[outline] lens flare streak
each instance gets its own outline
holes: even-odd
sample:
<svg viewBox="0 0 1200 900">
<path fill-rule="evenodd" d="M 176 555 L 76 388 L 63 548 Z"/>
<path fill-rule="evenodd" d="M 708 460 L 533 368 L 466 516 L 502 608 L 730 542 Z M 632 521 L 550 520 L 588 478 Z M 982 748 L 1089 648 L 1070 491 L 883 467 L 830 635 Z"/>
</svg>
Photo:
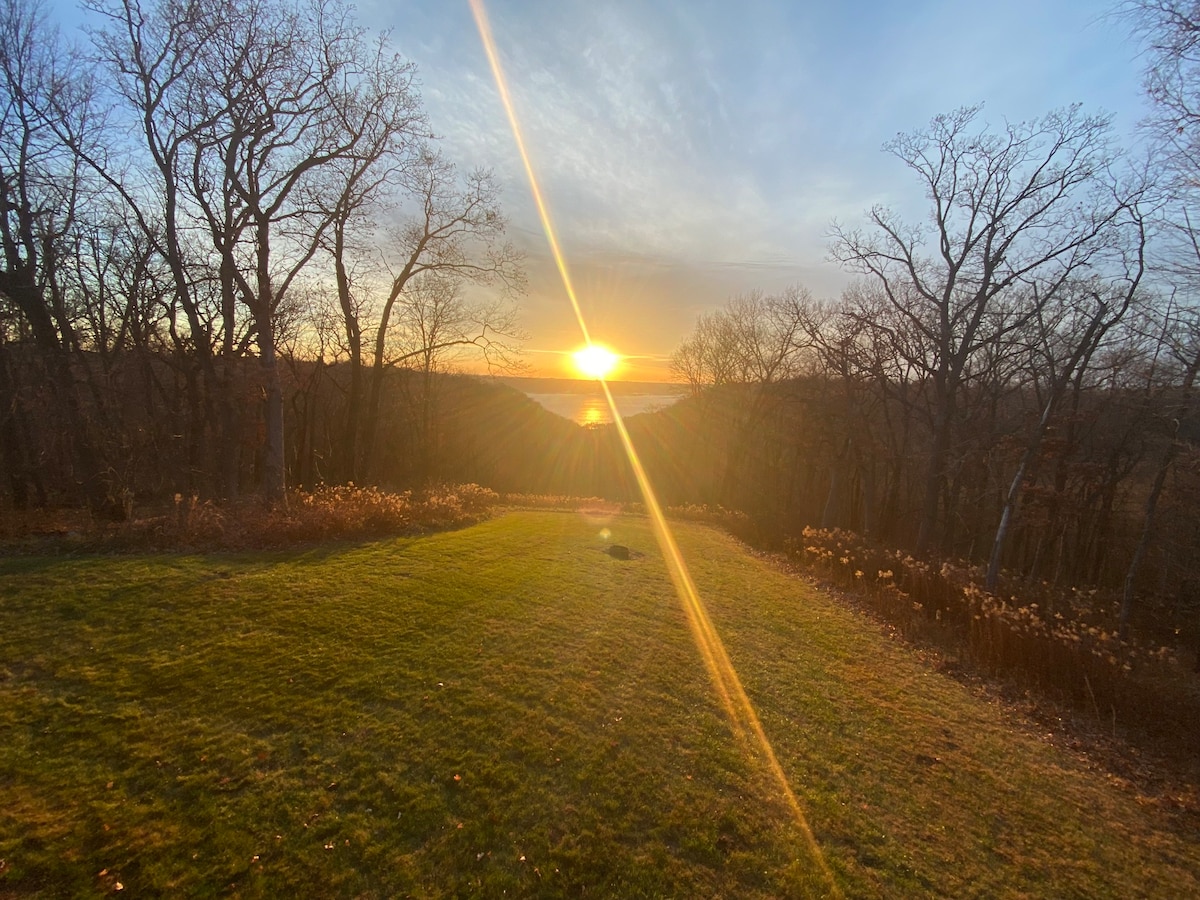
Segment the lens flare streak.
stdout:
<svg viewBox="0 0 1200 900">
<path fill-rule="evenodd" d="M 777 784 L 803 836 L 809 855 L 819 868 L 829 887 L 831 896 L 842 897 L 841 892 L 818 844 L 806 817 L 705 607 L 663 513 L 607 383 L 601 377 L 600 382 L 623 447 L 633 471 L 673 585 L 683 605 L 694 640 L 711 679 L 715 692 L 736 736 L 748 752 L 756 749 L 764 765 Z M 586 344 L 591 345 L 591 338 L 583 315 L 521 132 L 482 0 L 469 1 L 499 93 L 510 124 L 549 246 Z"/>
<path fill-rule="evenodd" d="M 816 862 L 829 885 L 832 896 L 842 896 L 807 819 L 720 638 L 713 625 L 667 522 L 608 386 L 606 382 L 601 382 L 612 412 L 614 423 L 632 468 L 675 589 L 684 605 L 695 641 L 707 668 L 717 694 L 739 740 L 745 745 L 748 733 L 779 788 L 800 829 L 811 857 Z"/>
<path fill-rule="evenodd" d="M 490 26 L 482 0 L 469 1 L 494 78 L 504 108 L 525 170 L 531 191 L 546 237 L 586 345 L 593 344 L 579 302 L 546 205 L 529 156 L 501 66 Z"/>
</svg>

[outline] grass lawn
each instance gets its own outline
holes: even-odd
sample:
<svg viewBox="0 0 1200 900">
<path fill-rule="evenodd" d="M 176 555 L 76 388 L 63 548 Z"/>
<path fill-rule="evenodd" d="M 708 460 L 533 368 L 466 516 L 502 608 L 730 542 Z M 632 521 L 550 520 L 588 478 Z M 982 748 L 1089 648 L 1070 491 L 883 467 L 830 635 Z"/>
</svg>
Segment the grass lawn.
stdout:
<svg viewBox="0 0 1200 900">
<path fill-rule="evenodd" d="M 0 559 L 0 898 L 89 896 L 123 890 L 131 896 L 400 897 L 527 896 L 803 897 L 835 894 L 762 761 L 733 738 L 644 519 L 517 511 L 463 531 L 290 553 Z M 677 525 L 678 538 L 700 590 L 840 890 L 846 897 L 1200 897 L 1200 839 L 1195 822 L 1172 813 L 1014 725 L 1006 712 L 936 671 L 860 616 L 703 526 Z M 603 528 L 640 554 L 625 562 L 601 553 Z"/>
</svg>

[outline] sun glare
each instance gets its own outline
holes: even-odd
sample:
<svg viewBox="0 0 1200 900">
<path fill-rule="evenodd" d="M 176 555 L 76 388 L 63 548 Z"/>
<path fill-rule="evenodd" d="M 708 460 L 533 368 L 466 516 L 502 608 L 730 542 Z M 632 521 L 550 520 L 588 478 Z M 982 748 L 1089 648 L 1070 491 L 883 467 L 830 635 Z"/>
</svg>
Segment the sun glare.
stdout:
<svg viewBox="0 0 1200 900">
<path fill-rule="evenodd" d="M 829 896 L 842 897 L 842 893 L 796 795 L 749 698 L 701 599 L 650 483 L 605 378 L 621 359 L 610 349 L 593 344 L 578 301 L 525 145 L 501 66 L 482 0 L 469 0 L 492 71 L 521 156 L 546 237 L 587 346 L 573 354 L 574 364 L 582 375 L 599 380 L 619 436 L 639 488 L 670 577 L 682 603 L 699 652 L 709 672 L 714 690 L 728 717 L 733 731 L 750 753 L 756 744 L 766 768 L 778 785 L 800 829 L 809 853 L 826 881 Z"/>
<path fill-rule="evenodd" d="M 579 372 L 589 378 L 604 380 L 613 372 L 620 359 L 618 355 L 608 348 L 598 344 L 590 344 L 574 352 L 572 357 L 575 366 Z"/>
</svg>

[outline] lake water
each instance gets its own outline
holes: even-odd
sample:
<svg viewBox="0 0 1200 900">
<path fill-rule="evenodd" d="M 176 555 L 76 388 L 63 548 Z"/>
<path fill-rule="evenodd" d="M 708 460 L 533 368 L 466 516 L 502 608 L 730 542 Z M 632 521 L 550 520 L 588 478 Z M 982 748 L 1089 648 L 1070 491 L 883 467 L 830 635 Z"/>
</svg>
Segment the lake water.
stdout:
<svg viewBox="0 0 1200 900">
<path fill-rule="evenodd" d="M 551 412 L 582 425 L 599 425 L 611 423 L 612 418 L 607 402 L 602 392 L 597 388 L 594 392 L 580 393 L 528 393 L 530 397 Z M 664 408 L 680 399 L 681 393 L 657 394 L 650 393 L 644 394 L 615 394 L 617 407 L 623 418 Z"/>
</svg>

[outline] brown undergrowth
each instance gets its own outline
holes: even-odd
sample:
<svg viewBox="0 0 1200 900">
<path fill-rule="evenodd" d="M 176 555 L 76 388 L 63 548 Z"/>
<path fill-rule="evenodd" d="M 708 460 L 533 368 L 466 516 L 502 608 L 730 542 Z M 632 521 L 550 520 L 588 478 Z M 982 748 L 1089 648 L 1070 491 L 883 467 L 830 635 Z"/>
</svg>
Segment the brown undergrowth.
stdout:
<svg viewBox="0 0 1200 900">
<path fill-rule="evenodd" d="M 311 491 L 291 490 L 284 503 L 270 505 L 257 498 L 222 503 L 177 494 L 172 504 L 119 523 L 102 521 L 81 510 L 6 512 L 0 516 L 0 541 L 7 551 L 119 551 L 216 549 L 225 550 L 262 549 L 337 540 L 351 540 L 419 533 L 465 526 L 486 518 L 499 499 L 497 493 L 474 484 L 438 486 L 418 493 L 397 493 L 353 485 L 323 486 Z"/>
</svg>

